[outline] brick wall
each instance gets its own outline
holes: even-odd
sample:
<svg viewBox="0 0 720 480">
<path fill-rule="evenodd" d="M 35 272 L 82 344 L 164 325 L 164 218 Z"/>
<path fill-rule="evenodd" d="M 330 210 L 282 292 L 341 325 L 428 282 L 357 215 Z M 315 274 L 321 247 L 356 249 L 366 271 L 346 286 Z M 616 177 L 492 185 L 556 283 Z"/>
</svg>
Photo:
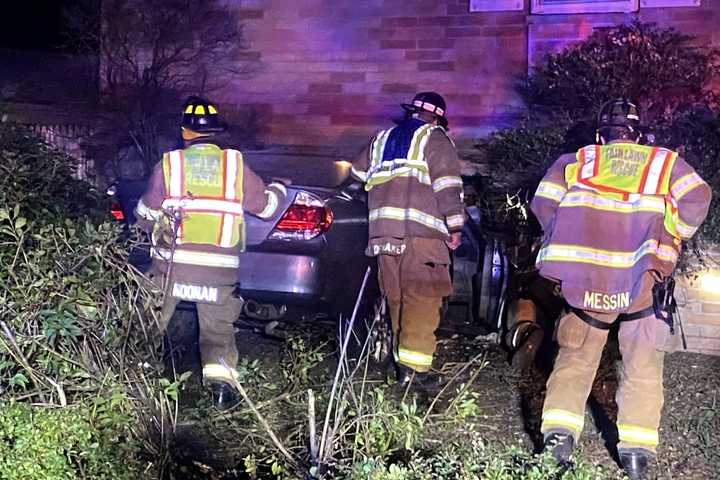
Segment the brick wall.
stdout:
<svg viewBox="0 0 720 480">
<path fill-rule="evenodd" d="M 698 352 L 720 355 L 720 268 L 720 251 L 716 249 L 707 253 L 706 262 L 711 269 L 698 269 L 693 273 L 678 277 L 678 284 L 676 288 L 676 296 L 688 345 L 688 350 Z"/>
<path fill-rule="evenodd" d="M 701 7 L 661 8 L 642 8 L 638 14 L 528 15 L 528 0 L 523 10 L 499 12 L 470 12 L 468 0 L 228 0 L 241 13 L 248 48 L 237 62 L 251 65 L 254 73 L 230 79 L 217 99 L 238 110 L 252 108 L 261 116 L 261 140 L 271 144 L 316 145 L 357 149 L 381 125 L 400 114 L 399 103 L 408 100 L 417 90 L 434 89 L 446 96 L 454 136 L 463 144 L 496 128 L 514 124 L 521 106 L 512 88 L 516 78 L 547 53 L 557 51 L 591 33 L 593 28 L 639 19 L 676 27 L 689 34 L 698 35 L 703 42 L 720 45 L 720 0 L 702 0 Z"/>
</svg>

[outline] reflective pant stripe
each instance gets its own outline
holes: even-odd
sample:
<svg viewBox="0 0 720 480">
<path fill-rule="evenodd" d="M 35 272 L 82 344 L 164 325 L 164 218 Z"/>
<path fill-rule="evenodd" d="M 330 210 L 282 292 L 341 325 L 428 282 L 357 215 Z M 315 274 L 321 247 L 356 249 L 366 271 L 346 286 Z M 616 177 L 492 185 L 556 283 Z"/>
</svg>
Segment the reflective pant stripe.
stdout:
<svg viewBox="0 0 720 480">
<path fill-rule="evenodd" d="M 152 248 L 151 253 L 152 257 L 165 261 L 169 261 L 172 259 L 173 263 L 222 268 L 239 268 L 239 258 L 235 255 L 228 255 L 177 249 L 173 253 L 171 250 L 162 248 Z"/>
<path fill-rule="evenodd" d="M 619 424 L 618 426 L 619 440 L 626 443 L 635 444 L 652 447 L 656 447 L 659 443 L 659 435 L 657 430 L 624 424 Z"/>
<path fill-rule="evenodd" d="M 215 379 L 230 382 L 238 378 L 238 373 L 236 369 L 232 368 L 229 369 L 220 364 L 210 363 L 203 366 L 202 371 L 203 379 L 207 380 L 211 380 Z"/>
<path fill-rule="evenodd" d="M 582 432 L 584 425 L 584 416 L 565 410 L 559 409 L 550 409 L 542 413 L 542 425 L 541 430 L 545 432 L 553 428 L 559 427 L 571 430 L 573 432 L 578 435 Z"/>
<path fill-rule="evenodd" d="M 397 358 L 400 363 L 427 369 L 432 366 L 433 356 L 424 353 L 406 349 L 402 347 L 398 347 Z"/>
</svg>

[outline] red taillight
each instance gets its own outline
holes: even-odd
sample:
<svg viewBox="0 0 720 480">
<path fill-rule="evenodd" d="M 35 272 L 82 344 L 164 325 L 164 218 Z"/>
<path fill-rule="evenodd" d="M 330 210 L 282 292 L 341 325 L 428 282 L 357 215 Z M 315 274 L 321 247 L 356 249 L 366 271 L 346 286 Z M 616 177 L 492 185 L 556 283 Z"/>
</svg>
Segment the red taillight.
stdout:
<svg viewBox="0 0 720 480">
<path fill-rule="evenodd" d="M 327 231 L 330 227 L 333 220 L 333 216 L 331 210 L 325 206 L 321 200 L 313 195 L 301 191 L 295 198 L 293 204 L 290 205 L 277 224 L 270 238 L 287 240 L 292 239 L 309 240 Z"/>
<path fill-rule="evenodd" d="M 278 230 L 287 231 L 309 231 L 318 230 L 321 232 L 326 232 L 332 221 L 332 216 L 329 209 L 322 207 L 299 205 L 291 205 L 280 220 L 276 227 Z"/>
<path fill-rule="evenodd" d="M 119 204 L 115 203 L 112 203 L 110 208 L 110 212 L 113 217 L 117 220 L 122 222 L 125 218 L 122 210 Z"/>
</svg>

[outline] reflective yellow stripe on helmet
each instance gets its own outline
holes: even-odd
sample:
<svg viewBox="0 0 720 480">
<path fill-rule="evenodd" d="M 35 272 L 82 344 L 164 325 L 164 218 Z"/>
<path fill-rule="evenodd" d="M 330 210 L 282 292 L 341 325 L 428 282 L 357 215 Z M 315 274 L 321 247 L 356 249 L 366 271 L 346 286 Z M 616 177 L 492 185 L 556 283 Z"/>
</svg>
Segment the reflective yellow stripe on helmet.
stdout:
<svg viewBox="0 0 720 480">
<path fill-rule="evenodd" d="M 582 432 L 584 425 L 584 416 L 562 409 L 550 409 L 543 412 L 542 417 L 542 432 L 559 427 L 571 430 L 573 432 L 578 435 Z"/>
</svg>

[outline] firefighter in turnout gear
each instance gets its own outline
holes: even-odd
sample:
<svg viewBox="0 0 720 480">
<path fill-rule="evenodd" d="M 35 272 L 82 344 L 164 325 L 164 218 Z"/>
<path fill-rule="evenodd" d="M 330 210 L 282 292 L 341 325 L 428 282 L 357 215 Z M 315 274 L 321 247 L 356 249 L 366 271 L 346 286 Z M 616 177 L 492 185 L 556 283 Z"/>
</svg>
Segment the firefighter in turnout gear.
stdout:
<svg viewBox="0 0 720 480">
<path fill-rule="evenodd" d="M 459 159 L 454 145 L 448 136 L 445 100 L 433 91 L 416 94 L 411 104 L 402 104 L 407 115 L 398 125 L 378 133 L 367 148 L 354 160 L 351 172 L 356 178 L 365 183 L 369 205 L 369 239 L 367 254 L 378 258 L 380 288 L 388 303 L 394 340 L 394 351 L 400 383 L 406 383 L 415 377 L 422 388 L 431 367 L 436 346 L 435 331 L 439 324 L 442 298 L 450 294 L 452 289 L 449 271 L 450 257 L 448 248 L 453 250 L 459 246 L 464 217 Z"/>
<path fill-rule="evenodd" d="M 165 153 L 155 168 L 146 191 L 136 207 L 137 222 L 152 234 L 153 280 L 163 285 L 165 294 L 160 327 L 165 330 L 180 300 L 196 303 L 199 322 L 199 345 L 202 362 L 203 383 L 211 390 L 217 408 L 226 409 L 237 403 L 238 395 L 232 383 L 238 356 L 233 325 L 241 313 L 242 299 L 234 292 L 240 253 L 244 248 L 244 215 L 250 213 L 264 219 L 272 217 L 286 189 L 280 184 L 264 185 L 263 181 L 244 164 L 242 152 L 220 148 L 218 135 L 226 129 L 214 104 L 197 97 L 190 97 L 184 106 L 181 123 L 181 132 L 185 148 Z M 221 364 L 224 360 L 230 371 Z"/>
<path fill-rule="evenodd" d="M 702 178 L 675 152 L 664 148 L 641 145 L 639 108 L 631 101 L 619 98 L 604 105 L 598 117 L 597 144 L 584 147 L 574 154 L 563 155 L 550 167 L 539 185 L 531 206 L 544 230 L 543 244 L 536 260 L 540 275 L 559 283 L 568 308 L 558 322 L 555 333 L 559 348 L 553 371 L 548 381 L 541 426 L 546 446 L 558 461 L 567 461 L 585 423 L 585 406 L 611 325 L 619 320 L 618 337 L 623 369 L 616 397 L 618 408 L 619 457 L 629 478 L 643 478 L 659 442 L 658 430 L 663 402 L 662 372 L 664 355 L 675 336 L 656 294 L 671 280 L 683 240 L 690 239 L 704 220 L 709 208 L 711 190 Z"/>
</svg>

